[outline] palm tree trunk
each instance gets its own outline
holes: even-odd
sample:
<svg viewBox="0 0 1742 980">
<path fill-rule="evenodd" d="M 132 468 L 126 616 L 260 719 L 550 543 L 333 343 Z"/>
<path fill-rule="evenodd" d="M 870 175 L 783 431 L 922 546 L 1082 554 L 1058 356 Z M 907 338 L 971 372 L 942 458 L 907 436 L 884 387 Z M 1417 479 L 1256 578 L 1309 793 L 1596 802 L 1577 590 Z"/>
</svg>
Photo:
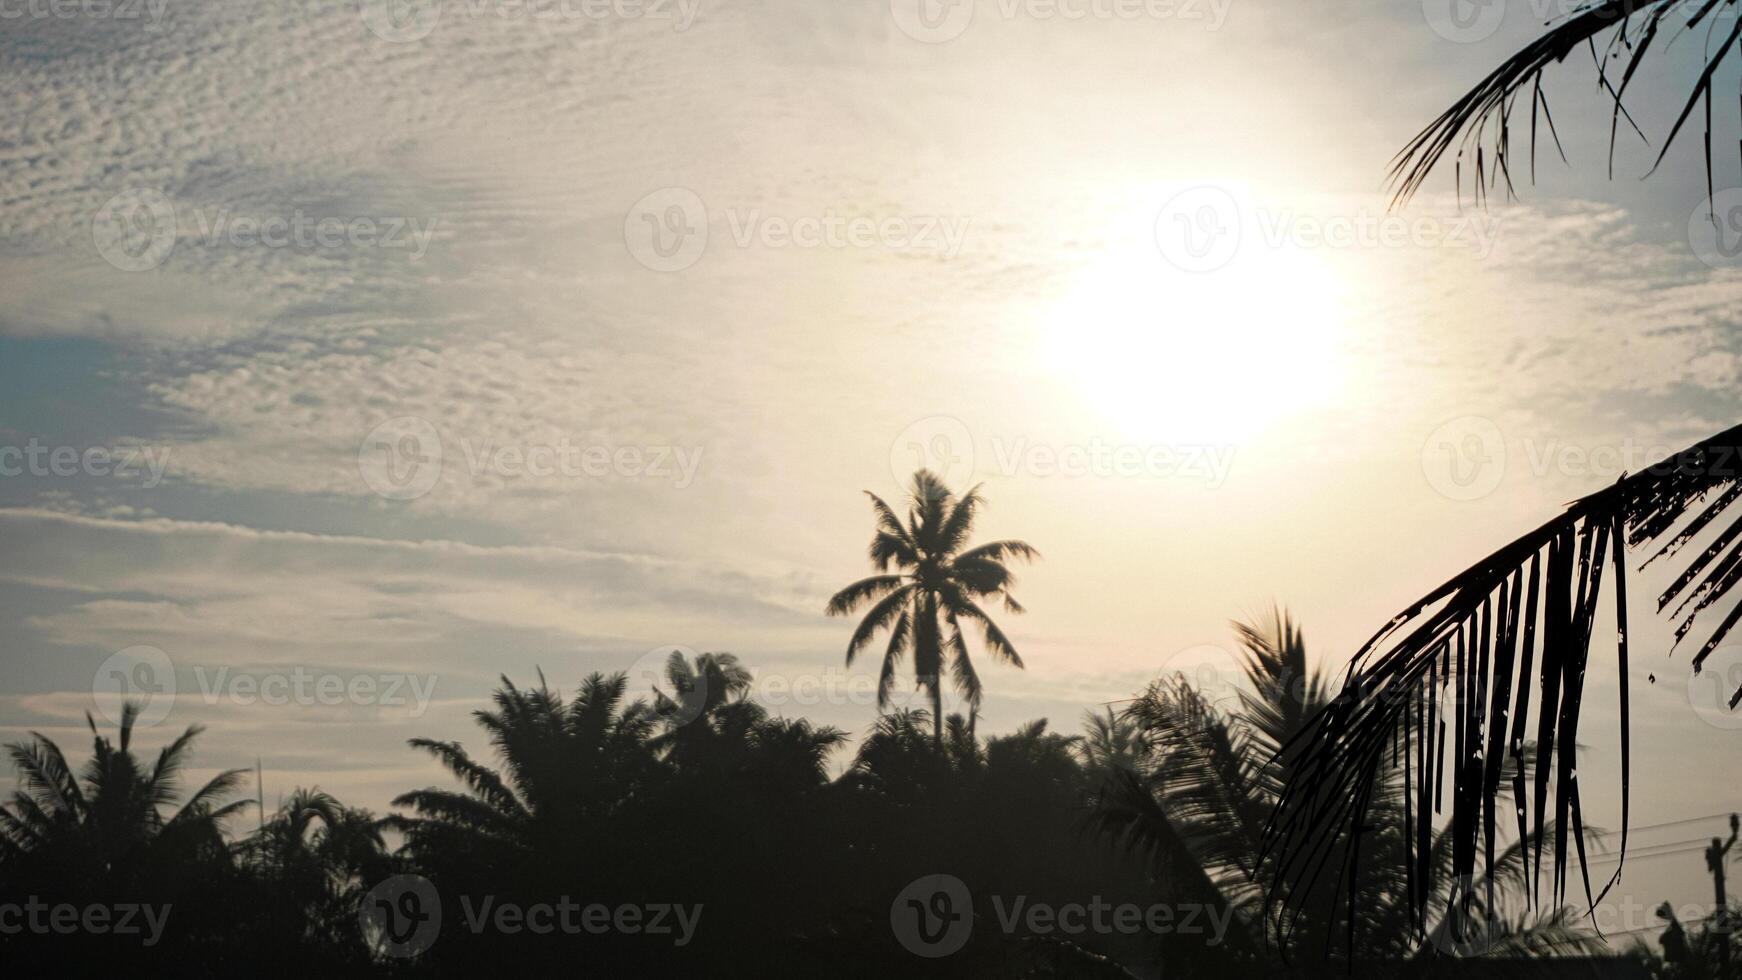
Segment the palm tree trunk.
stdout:
<svg viewBox="0 0 1742 980">
<path fill-rule="evenodd" d="M 934 676 L 931 683 L 931 690 L 934 720 L 934 746 L 941 752 L 942 730 L 941 689 L 940 678 Z"/>
</svg>

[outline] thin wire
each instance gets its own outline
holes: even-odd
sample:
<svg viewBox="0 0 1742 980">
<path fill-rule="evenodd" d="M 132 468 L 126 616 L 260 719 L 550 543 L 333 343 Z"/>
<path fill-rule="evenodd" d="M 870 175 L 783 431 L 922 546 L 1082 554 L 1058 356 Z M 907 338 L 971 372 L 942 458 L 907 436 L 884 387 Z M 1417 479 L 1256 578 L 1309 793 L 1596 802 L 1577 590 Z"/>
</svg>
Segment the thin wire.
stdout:
<svg viewBox="0 0 1742 980">
<path fill-rule="evenodd" d="M 1632 826 L 1631 831 L 1635 833 L 1666 827 L 1699 822 L 1715 819 L 1728 817 L 1731 813 L 1725 812 L 1651 824 Z M 1606 831 L 1600 834 L 1592 834 L 1587 836 L 1597 837 L 1619 836 L 1619 831 Z"/>
</svg>

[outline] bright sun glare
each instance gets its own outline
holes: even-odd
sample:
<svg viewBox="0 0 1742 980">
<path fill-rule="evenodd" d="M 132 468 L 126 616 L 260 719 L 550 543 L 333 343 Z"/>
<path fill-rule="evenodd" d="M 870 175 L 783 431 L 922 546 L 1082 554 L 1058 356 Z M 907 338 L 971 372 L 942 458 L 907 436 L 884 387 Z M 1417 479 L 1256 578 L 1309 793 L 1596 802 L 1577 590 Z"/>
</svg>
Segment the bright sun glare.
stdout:
<svg viewBox="0 0 1742 980">
<path fill-rule="evenodd" d="M 1172 268 L 1154 249 L 1127 247 L 1086 268 L 1052 311 L 1044 354 L 1051 370 L 1070 373 L 1088 409 L 1125 438 L 1192 444 L 1226 444 L 1246 441 L 1325 402 L 1339 385 L 1340 290 L 1335 269 L 1319 253 L 1251 242 L 1224 268 L 1196 274 Z"/>
</svg>

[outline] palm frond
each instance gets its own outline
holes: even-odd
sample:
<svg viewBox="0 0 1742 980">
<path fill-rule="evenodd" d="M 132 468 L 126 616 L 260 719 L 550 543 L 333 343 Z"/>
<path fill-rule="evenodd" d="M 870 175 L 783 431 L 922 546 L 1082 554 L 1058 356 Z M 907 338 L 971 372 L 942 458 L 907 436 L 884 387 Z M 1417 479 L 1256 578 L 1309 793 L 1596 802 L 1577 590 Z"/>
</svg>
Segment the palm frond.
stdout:
<svg viewBox="0 0 1742 980">
<path fill-rule="evenodd" d="M 1570 842 L 1575 847 L 1587 902 L 1596 903 L 1585 862 L 1584 823 L 1577 772 L 1577 733 L 1605 569 L 1611 566 L 1618 664 L 1621 815 L 1620 854 L 1625 857 L 1629 811 L 1630 759 L 1626 547 L 1660 543 L 1651 560 L 1686 560 L 1682 549 L 1742 497 L 1737 482 L 1742 451 L 1742 426 L 1737 426 L 1567 506 L 1565 511 L 1458 574 L 1391 619 L 1358 651 L 1336 699 L 1310 720 L 1293 743 L 1290 777 L 1266 830 L 1266 848 L 1279 865 L 1270 898 L 1286 904 L 1326 874 L 1351 884 L 1387 754 L 1402 762 L 1405 800 L 1414 800 L 1416 822 L 1404 839 L 1417 856 L 1432 847 L 1434 831 L 1425 814 L 1443 801 L 1452 810 L 1453 875 L 1473 875 L 1481 843 L 1491 866 L 1498 821 L 1515 817 L 1518 837 L 1531 839 L 1535 874 L 1550 871 L 1554 907 L 1565 895 Z M 1659 600 L 1660 611 L 1699 580 L 1703 599 L 1676 631 L 1684 637 L 1702 612 L 1742 579 L 1742 548 L 1714 543 L 1697 555 Z M 1695 673 L 1742 616 L 1738 605 L 1711 630 L 1691 661 Z M 1503 775 L 1517 799 L 1516 812 L 1500 812 Z M 1720 537 L 1734 541 L 1742 530 L 1741 516 Z M 1534 760 L 1523 759 L 1534 727 Z M 1568 828 L 1546 840 L 1548 826 Z M 1727 558 L 1712 565 L 1713 556 L 1727 547 Z M 1619 864 L 1604 890 L 1620 878 Z"/>
<path fill-rule="evenodd" d="M 1739 0 L 1590 0 L 1502 63 L 1425 128 L 1394 158 L 1391 173 L 1395 207 L 1406 203 L 1422 185 L 1436 164 L 1456 148 L 1461 188 L 1465 161 L 1472 163 L 1476 197 L 1480 201 L 1497 179 L 1512 193 L 1514 161 L 1512 114 L 1527 94 L 1530 102 L 1528 171 L 1534 181 L 1539 114 L 1560 150 L 1560 141 L 1541 86 L 1543 71 L 1584 46 L 1597 64 L 1599 85 L 1612 102 L 1609 165 L 1613 177 L 1614 146 L 1621 119 L 1643 139 L 1647 138 L 1624 107 L 1625 93 L 1648 54 L 1665 46 L 1656 43 L 1670 13 L 1687 12 L 1676 33 L 1690 31 L 1705 22 L 1715 27 L 1723 19 L 1711 15 L 1720 7 L 1736 8 Z M 1661 146 L 1653 167 L 1660 163 L 1696 107 L 1704 100 L 1708 123 L 1705 158 L 1709 198 L 1712 187 L 1710 111 L 1714 75 L 1742 37 L 1742 19 L 1737 19 L 1718 45 L 1705 47 L 1703 69 Z M 1610 59 L 1617 59 L 1628 52 L 1617 83 L 1611 78 Z M 1600 53 L 1597 41 L 1607 35 Z"/>
</svg>

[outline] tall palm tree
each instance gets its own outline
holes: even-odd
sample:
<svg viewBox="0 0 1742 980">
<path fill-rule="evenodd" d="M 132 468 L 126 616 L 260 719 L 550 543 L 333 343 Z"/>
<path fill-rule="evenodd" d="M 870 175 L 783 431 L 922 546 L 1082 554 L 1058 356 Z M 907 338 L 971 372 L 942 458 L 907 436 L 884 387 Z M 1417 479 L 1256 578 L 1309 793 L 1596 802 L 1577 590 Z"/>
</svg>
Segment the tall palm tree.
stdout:
<svg viewBox="0 0 1742 980">
<path fill-rule="evenodd" d="M 31 742 L 10 744 L 6 749 L 18 771 L 19 787 L 8 804 L 0 807 L 0 867 L 53 866 L 62 880 L 88 883 L 114 875 L 124 875 L 151 864 L 172 863 L 200 852 L 223 848 L 221 822 L 253 803 L 249 800 L 222 802 L 237 787 L 247 771 L 236 769 L 219 773 L 183 801 L 173 813 L 165 812 L 180 798 L 179 777 L 203 728 L 195 724 L 161 750 L 149 766 L 132 753 L 132 737 L 140 707 L 131 701 L 123 707 L 117 744 L 98 732 L 93 718 L 86 716 L 93 738 L 93 756 L 77 776 L 54 740 L 33 731 Z"/>
<path fill-rule="evenodd" d="M 1009 591 L 1016 580 L 1005 562 L 1039 558 L 1038 552 L 1024 541 L 998 541 L 965 550 L 982 500 L 977 485 L 958 498 L 929 470 L 914 473 L 906 522 L 883 500 L 868 490 L 878 525 L 867 554 L 879 574 L 855 582 L 836 593 L 827 605 L 827 615 L 844 616 L 870 605 L 846 647 L 848 666 L 881 630 L 889 630 L 878 686 L 878 708 L 886 707 L 900 661 L 911 652 L 917 686 L 931 696 L 934 745 L 943 743 L 941 676 L 947 658 L 955 690 L 974 711 L 981 705 L 983 687 L 969 655 L 962 622 L 978 624 L 986 647 L 996 659 L 1020 669 L 1023 663 L 1012 643 L 976 600 L 997 596 L 1012 614 L 1024 611 Z"/>
<path fill-rule="evenodd" d="M 1628 837 L 1630 771 L 1628 547 L 1655 546 L 1646 563 L 1660 560 L 1673 579 L 1656 602 L 1660 612 L 1674 607 L 1677 644 L 1742 580 L 1742 522 L 1733 506 L 1742 496 L 1742 426 L 1736 426 L 1567 505 L 1562 513 L 1482 559 L 1388 620 L 1352 659 L 1341 692 L 1295 736 L 1290 772 L 1266 831 L 1265 852 L 1279 863 L 1271 884 L 1279 897 L 1312 893 L 1312 883 L 1323 877 L 1352 883 L 1358 849 L 1346 845 L 1371 832 L 1386 757 L 1405 759 L 1403 797 L 1418 799 L 1416 824 L 1405 833 L 1409 851 L 1418 862 L 1435 847 L 1435 828 L 1419 818 L 1428 801 L 1443 799 L 1452 809 L 1453 876 L 1463 881 L 1476 876 L 1478 855 L 1492 868 L 1502 820 L 1530 842 L 1538 874 L 1548 868 L 1553 906 L 1566 894 L 1569 843 L 1575 846 L 1587 902 L 1594 906 L 1622 875 Z M 1618 866 L 1600 891 L 1590 885 L 1577 768 L 1578 730 L 1595 625 L 1606 584 L 1615 607 L 1615 648 L 1619 689 L 1621 823 Z M 1695 674 L 1742 618 L 1742 604 L 1732 604 L 1690 660 Z M 1740 689 L 1729 699 L 1732 711 L 1742 698 Z M 1550 836 L 1554 825 L 1575 831 Z"/>
</svg>

